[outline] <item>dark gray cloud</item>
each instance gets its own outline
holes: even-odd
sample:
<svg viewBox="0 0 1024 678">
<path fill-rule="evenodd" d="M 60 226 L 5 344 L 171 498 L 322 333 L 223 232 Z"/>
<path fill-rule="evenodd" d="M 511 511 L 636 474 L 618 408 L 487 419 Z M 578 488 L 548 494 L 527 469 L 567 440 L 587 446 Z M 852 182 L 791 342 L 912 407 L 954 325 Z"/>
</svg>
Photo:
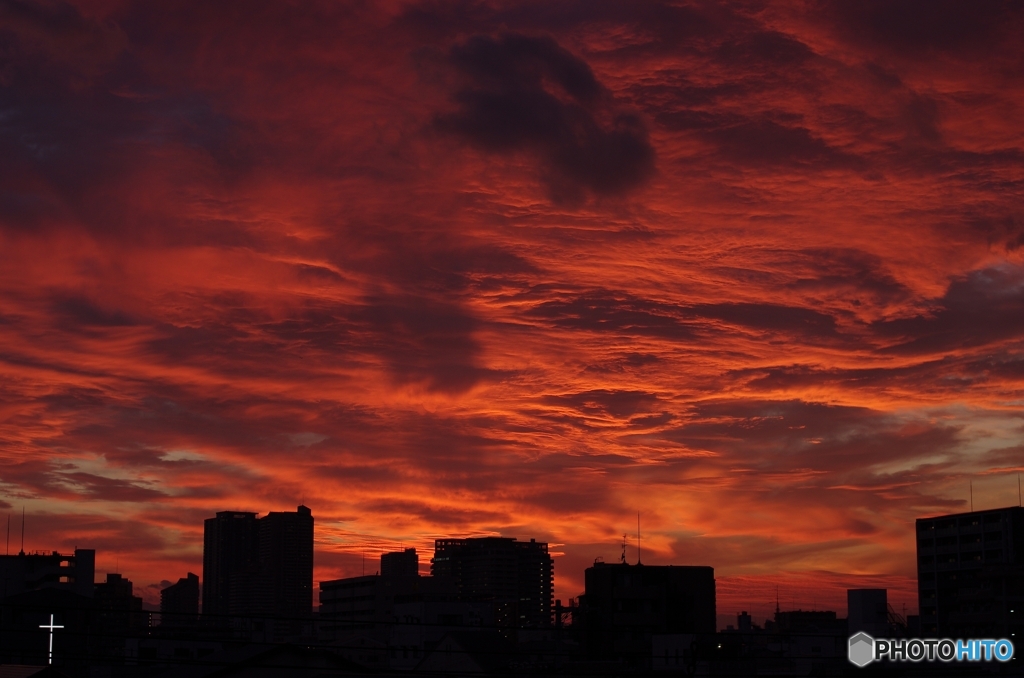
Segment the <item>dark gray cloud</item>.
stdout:
<svg viewBox="0 0 1024 678">
<path fill-rule="evenodd" d="M 668 129 L 688 132 L 714 147 L 717 158 L 748 167 L 776 166 L 863 169 L 863 161 L 857 157 L 830 145 L 798 120 L 773 119 L 767 116 L 748 116 L 707 110 L 703 108 L 676 107 L 669 105 L 654 114 L 655 122 Z"/>
<path fill-rule="evenodd" d="M 990 49 L 997 40 L 1009 38 L 1013 34 L 1007 30 L 1018 22 L 1023 12 L 1020 3 L 1002 0 L 977 4 L 967 4 L 953 0 L 869 0 L 853 3 L 836 0 L 822 4 L 835 15 L 837 29 L 854 41 L 870 44 L 874 47 L 914 56 L 926 51 L 969 55 Z"/>
<path fill-rule="evenodd" d="M 683 321 L 678 307 L 636 297 L 631 294 L 606 290 L 595 290 L 589 293 L 542 301 L 528 311 L 529 316 L 546 321 L 563 328 L 595 331 L 621 332 L 668 337 L 680 340 L 696 338 L 698 328 L 688 325 Z"/>
<path fill-rule="evenodd" d="M 720 327 L 720 323 L 743 328 L 796 338 L 813 344 L 852 340 L 839 332 L 835 318 L 828 313 L 805 307 L 771 303 L 734 303 L 679 305 L 636 297 L 624 291 L 595 290 L 577 295 L 555 295 L 563 298 L 540 302 L 528 311 L 530 316 L 565 328 L 603 332 L 615 332 L 646 336 L 656 336 L 678 341 L 692 341 L 717 333 L 729 331 Z"/>
<path fill-rule="evenodd" d="M 60 482 L 67 485 L 77 494 L 84 498 L 101 499 L 108 501 L 133 502 L 153 501 L 167 497 L 166 493 L 141 485 L 140 483 L 117 479 L 79 471 L 80 472 L 61 472 L 56 475 Z"/>
<path fill-rule="evenodd" d="M 890 343 L 885 352 L 912 355 L 942 353 L 1024 337 L 1024 269 L 1007 264 L 1001 267 L 978 270 L 953 280 L 942 298 L 938 300 L 933 310 L 926 315 L 875 322 L 871 328 Z"/>
<path fill-rule="evenodd" d="M 437 127 L 460 136 L 485 151 L 500 153 L 527 151 L 540 158 L 542 175 L 555 196 L 576 200 L 584 191 L 599 195 L 621 194 L 644 183 L 653 174 L 655 153 L 648 140 L 646 127 L 637 114 L 621 108 L 597 81 L 587 63 L 563 48 L 550 38 L 505 33 L 499 37 L 475 36 L 451 49 L 451 62 L 465 79 L 453 97 L 458 110 L 438 116 Z"/>
<path fill-rule="evenodd" d="M 704 304 L 691 307 L 691 312 L 698 317 L 720 320 L 735 325 L 754 329 L 800 336 L 806 341 L 815 342 L 839 337 L 834 316 L 809 308 L 768 303 L 731 303 L 729 304 Z"/>
<path fill-rule="evenodd" d="M 87 298 L 75 296 L 66 296 L 55 299 L 52 305 L 53 314 L 65 330 L 83 329 L 91 327 L 122 327 L 134 325 L 136 321 L 125 312 L 115 309 L 109 310 L 101 308 Z"/>
<path fill-rule="evenodd" d="M 352 315 L 355 321 L 370 328 L 379 339 L 374 351 L 387 360 L 389 367 L 399 382 L 423 383 L 432 390 L 447 392 L 462 392 L 482 379 L 496 374 L 477 365 L 480 345 L 473 335 L 478 323 L 476 319 L 458 306 L 418 296 L 382 296 L 367 299 L 366 305 Z"/>
<path fill-rule="evenodd" d="M 872 465 L 891 460 L 893 449 L 900 449 L 900 458 L 908 462 L 916 458 L 923 459 L 957 449 L 961 427 L 935 424 L 907 429 L 898 417 L 866 408 L 834 405 L 796 400 L 778 401 L 749 399 L 699 403 L 690 412 L 690 422 L 659 433 L 665 438 L 699 449 L 707 449 L 727 455 L 729 459 L 749 467 L 780 470 L 798 468 L 820 469 L 835 473 L 861 473 Z"/>
<path fill-rule="evenodd" d="M 627 418 L 639 412 L 648 411 L 657 404 L 659 399 L 656 394 L 643 391 L 599 389 L 577 393 L 545 396 L 543 402 L 549 405 L 570 407 L 586 414 L 606 414 L 619 418 Z"/>
</svg>

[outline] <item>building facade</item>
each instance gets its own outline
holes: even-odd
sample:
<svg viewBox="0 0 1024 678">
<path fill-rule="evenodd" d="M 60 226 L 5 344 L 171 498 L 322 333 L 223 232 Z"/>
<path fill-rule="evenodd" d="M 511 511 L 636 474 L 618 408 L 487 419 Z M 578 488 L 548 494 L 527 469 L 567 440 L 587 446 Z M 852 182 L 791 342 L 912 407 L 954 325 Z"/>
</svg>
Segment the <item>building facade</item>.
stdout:
<svg viewBox="0 0 1024 678">
<path fill-rule="evenodd" d="M 252 581 L 259 566 L 259 528 L 255 512 L 223 511 L 204 521 L 204 553 L 202 591 L 202 614 L 214 622 L 226 625 L 229 614 L 251 614 L 248 604 L 252 596 Z M 246 590 L 234 592 L 234 607 L 232 603 L 234 587 Z"/>
<path fill-rule="evenodd" d="M 580 602 L 581 621 L 587 653 L 591 658 L 618 661 L 635 666 L 645 666 L 650 662 L 653 636 L 675 634 L 713 634 L 716 630 L 716 594 L 713 568 L 702 566 L 654 566 L 637 564 L 597 562 L 585 571 L 585 593 Z"/>
<path fill-rule="evenodd" d="M 930 637 L 1006 638 L 1024 637 L 1024 507 L 1010 507 L 990 510 L 923 518 L 916 520 L 920 624 L 922 636 Z"/>
<path fill-rule="evenodd" d="M 319 587 L 319 617 L 322 628 L 327 630 L 329 636 L 336 638 L 349 634 L 358 633 L 380 640 L 385 640 L 390 632 L 389 627 L 398 621 L 394 610 L 396 601 L 434 599 L 440 593 L 432 577 L 421 577 L 418 573 L 418 557 L 414 548 L 403 551 L 381 554 L 379 572 L 371 575 L 321 581 Z"/>
<path fill-rule="evenodd" d="M 107 573 L 105 582 L 95 584 L 94 593 L 99 624 L 103 628 L 116 634 L 130 630 L 144 629 L 149 627 L 149 613 L 142 610 L 142 598 L 134 595 L 132 582 L 118 573 Z"/>
<path fill-rule="evenodd" d="M 380 574 L 384 577 L 415 577 L 419 575 L 419 559 L 415 548 L 407 548 L 401 551 L 382 554 L 380 561 Z"/>
<path fill-rule="evenodd" d="M 259 520 L 259 578 L 258 609 L 261 614 L 290 619 L 308 618 L 311 614 L 313 603 L 313 556 L 314 520 L 310 509 L 300 505 L 295 512 L 271 512 Z"/>
<path fill-rule="evenodd" d="M 160 618 L 161 626 L 166 628 L 175 627 L 191 627 L 197 622 L 199 610 L 200 588 L 199 577 L 193 573 L 189 572 L 186 577 L 179 579 L 177 583 L 161 590 L 160 611 Z"/>
<path fill-rule="evenodd" d="M 95 560 L 95 549 L 76 549 L 72 555 L 62 554 L 56 551 L 31 553 L 20 552 L 16 555 L 0 556 L 0 599 L 26 592 L 47 588 L 52 588 L 71 591 L 85 597 L 92 598 L 94 594 Z"/>
<path fill-rule="evenodd" d="M 535 541 L 521 542 L 513 538 L 485 537 L 460 539 L 439 539 L 435 541 L 435 554 L 431 561 L 431 572 L 434 577 L 451 582 L 461 599 L 471 601 L 493 601 L 498 626 L 506 628 L 545 628 L 552 625 L 554 569 L 547 543 Z"/>
<path fill-rule="evenodd" d="M 295 512 L 272 512 L 261 518 L 254 512 L 220 512 L 205 521 L 203 592 L 203 615 L 213 622 L 228 626 L 232 618 L 249 617 L 275 618 L 284 622 L 276 625 L 277 630 L 295 628 L 311 615 L 313 603 L 313 556 L 314 520 L 309 507 L 299 506 Z"/>
</svg>

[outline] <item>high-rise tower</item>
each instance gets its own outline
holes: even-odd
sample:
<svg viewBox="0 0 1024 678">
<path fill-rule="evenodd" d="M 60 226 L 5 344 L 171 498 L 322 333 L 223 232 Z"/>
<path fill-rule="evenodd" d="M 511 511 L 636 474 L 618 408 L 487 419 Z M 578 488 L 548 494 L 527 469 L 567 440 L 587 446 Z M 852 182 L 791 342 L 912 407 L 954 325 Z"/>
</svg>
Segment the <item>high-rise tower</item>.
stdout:
<svg viewBox="0 0 1024 678">
<path fill-rule="evenodd" d="M 917 519 L 916 524 L 920 618 L 922 634 L 929 637 L 1008 638 L 1024 635 L 1024 507 L 1008 507 L 997 509 Z"/>
<path fill-rule="evenodd" d="M 295 512 L 272 512 L 258 520 L 259 528 L 260 595 L 259 606 L 260 612 L 274 616 L 292 618 L 305 618 L 311 614 L 313 603 L 313 554 L 314 520 L 310 509 L 300 505 Z"/>
<path fill-rule="evenodd" d="M 203 616 L 226 621 L 229 614 L 245 614 L 251 612 L 249 603 L 252 597 L 251 584 L 259 568 L 259 526 L 255 512 L 222 511 L 217 513 L 215 517 L 205 520 L 202 606 Z M 233 586 L 247 590 L 241 591 L 232 591 Z M 234 597 L 235 603 L 234 610 L 231 603 Z"/>
</svg>

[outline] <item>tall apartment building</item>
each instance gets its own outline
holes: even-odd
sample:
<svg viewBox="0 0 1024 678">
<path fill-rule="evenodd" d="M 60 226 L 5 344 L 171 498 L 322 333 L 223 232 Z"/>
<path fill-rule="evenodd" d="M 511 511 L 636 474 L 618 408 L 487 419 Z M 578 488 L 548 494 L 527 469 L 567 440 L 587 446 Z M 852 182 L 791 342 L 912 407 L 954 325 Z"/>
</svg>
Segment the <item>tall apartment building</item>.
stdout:
<svg viewBox="0 0 1024 678">
<path fill-rule="evenodd" d="M 299 506 L 295 512 L 271 512 L 259 520 L 259 561 L 260 577 L 259 608 L 262 613 L 280 617 L 305 618 L 311 614 L 313 603 L 313 554 L 314 522 L 310 508 Z"/>
<path fill-rule="evenodd" d="M 186 577 L 180 578 L 178 582 L 162 590 L 160 603 L 161 627 L 190 627 L 196 623 L 199 609 L 200 585 L 198 576 L 193 573 L 189 572 Z"/>
<path fill-rule="evenodd" d="M 1024 638 L 1024 507 L 1005 508 L 917 519 L 916 524 L 920 621 L 922 634 L 927 637 L 1012 638 Z"/>
<path fill-rule="evenodd" d="M 205 617 L 226 623 L 228 614 L 250 614 L 252 610 L 246 608 L 252 597 L 251 582 L 259 566 L 259 526 L 255 512 L 223 511 L 204 521 L 204 552 L 202 594 L 202 610 Z M 232 585 L 245 591 L 234 591 L 235 607 L 232 606 Z"/>
<path fill-rule="evenodd" d="M 254 512 L 220 512 L 205 521 L 203 593 L 203 614 L 213 619 L 227 620 L 231 616 L 263 616 L 293 619 L 309 617 L 313 603 L 313 552 L 314 520 L 310 509 L 300 505 L 295 512 L 272 512 L 259 519 Z"/>
<path fill-rule="evenodd" d="M 495 605 L 495 615 L 498 625 L 507 628 L 542 628 L 552 625 L 553 587 L 553 561 L 548 552 L 548 544 L 532 539 L 528 542 L 520 542 L 513 538 L 484 537 L 461 539 L 439 539 L 435 541 L 435 554 L 431 561 L 431 572 L 434 577 L 451 581 L 461 599 L 472 601 L 492 601 Z"/>
</svg>

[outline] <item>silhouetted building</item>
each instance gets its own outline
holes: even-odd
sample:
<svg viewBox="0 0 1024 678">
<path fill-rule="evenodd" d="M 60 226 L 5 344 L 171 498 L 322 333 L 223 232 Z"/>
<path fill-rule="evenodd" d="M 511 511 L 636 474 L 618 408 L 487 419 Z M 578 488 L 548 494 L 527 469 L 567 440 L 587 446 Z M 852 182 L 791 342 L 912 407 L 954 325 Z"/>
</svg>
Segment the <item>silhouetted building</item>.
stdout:
<svg viewBox="0 0 1024 678">
<path fill-rule="evenodd" d="M 395 608 L 396 600 L 415 601 L 442 599 L 455 600 L 454 589 L 444 589 L 435 578 L 418 576 L 418 560 L 415 549 L 407 549 L 401 552 L 387 553 L 381 556 L 381 574 L 345 578 L 320 582 L 320 594 L 319 619 L 331 637 L 337 638 L 349 633 L 358 632 L 363 635 L 381 640 L 387 639 L 388 633 L 387 625 L 396 623 Z"/>
<path fill-rule="evenodd" d="M 652 654 L 652 637 L 656 635 L 679 634 L 713 634 L 716 630 L 716 594 L 713 568 L 701 566 L 655 566 L 597 562 L 585 571 L 585 592 L 580 601 L 580 614 L 587 655 L 593 659 L 616 660 L 639 666 L 649 664 Z"/>
<path fill-rule="evenodd" d="M 337 626 L 351 630 L 358 629 L 373 629 L 375 622 L 383 621 L 386 602 L 380 591 L 380 576 L 376 574 L 357 577 L 345 578 L 320 582 L 320 619 L 340 622 Z"/>
<path fill-rule="evenodd" d="M 91 599 L 94 593 L 95 559 L 95 551 L 91 549 L 75 549 L 74 555 L 63 555 L 57 552 L 20 553 L 16 555 L 0 556 L 0 598 L 45 588 L 52 588 L 70 591 Z"/>
<path fill-rule="evenodd" d="M 890 637 L 889 613 L 886 589 L 848 589 L 848 613 L 847 618 L 848 632 L 851 636 L 863 631 L 874 637 Z"/>
<path fill-rule="evenodd" d="M 105 582 L 95 584 L 94 595 L 99 625 L 103 630 L 105 636 L 122 634 L 132 630 L 146 629 L 149 625 L 149 613 L 142 610 L 142 598 L 134 595 L 132 582 L 117 573 L 107 573 Z"/>
<path fill-rule="evenodd" d="M 798 610 L 782 611 L 777 604 L 774 617 L 765 621 L 763 628 L 759 627 L 745 610 L 738 615 L 736 628 L 730 625 L 724 633 L 709 635 L 685 634 L 654 636 L 652 668 L 656 671 L 672 671 L 694 675 L 748 676 L 759 675 L 788 676 L 816 676 L 845 675 L 850 667 L 847 657 L 847 647 L 849 636 L 847 620 L 839 617 L 834 610 Z M 854 607 L 859 596 L 854 594 Z"/>
<path fill-rule="evenodd" d="M 259 611 L 264 614 L 295 619 L 303 619 L 311 616 L 313 604 L 313 555 L 314 521 L 310 509 L 300 505 L 295 512 L 271 512 L 259 520 Z"/>
<path fill-rule="evenodd" d="M 167 587 L 160 592 L 160 626 L 165 627 L 190 627 L 196 623 L 199 610 L 200 584 L 198 576 L 189 572 L 185 578 L 180 578 L 177 583 Z"/>
<path fill-rule="evenodd" d="M 314 522 L 310 509 L 300 505 L 295 512 L 271 512 L 259 520 L 253 512 L 220 512 L 205 521 L 203 602 L 203 615 L 227 625 L 230 618 L 240 617 L 274 619 L 273 632 L 275 637 L 298 633 L 313 611 L 313 550 Z"/>
<path fill-rule="evenodd" d="M 999 638 L 1024 637 L 1024 507 L 1005 508 L 925 518 L 916 520 L 920 620 L 921 634 L 927 637 Z"/>
<path fill-rule="evenodd" d="M 552 626 L 553 583 L 553 562 L 546 543 L 534 541 L 520 542 L 513 538 L 485 537 L 461 539 L 439 539 L 435 541 L 435 553 L 430 565 L 434 577 L 451 582 L 461 599 L 472 601 L 494 601 L 497 625 L 507 628 L 543 628 Z"/>
<path fill-rule="evenodd" d="M 215 517 L 205 520 L 202 607 L 203 615 L 226 625 L 228 614 L 247 614 L 251 612 L 251 602 L 254 596 L 254 581 L 259 565 L 259 527 L 255 512 L 246 512 L 225 511 L 217 513 Z"/>
<path fill-rule="evenodd" d="M 419 565 L 418 556 L 415 548 L 408 548 L 403 551 L 385 553 L 381 556 L 380 563 L 380 574 L 384 577 L 416 577 L 419 573 Z"/>
<path fill-rule="evenodd" d="M 776 610 L 773 621 L 766 622 L 765 630 L 771 632 L 779 634 L 816 634 L 842 636 L 847 634 L 847 620 L 839 618 L 835 611 L 810 610 L 800 610 L 782 611 Z"/>
<path fill-rule="evenodd" d="M 396 597 L 392 610 L 395 622 L 388 631 L 387 642 L 389 649 L 389 669 L 412 669 L 417 668 L 421 658 L 438 646 L 442 637 L 451 631 L 489 630 L 493 633 L 496 627 L 495 604 L 490 601 L 478 601 L 458 600 L 451 589 L 445 589 L 443 583 L 432 577 L 420 577 L 422 593 Z"/>
</svg>

